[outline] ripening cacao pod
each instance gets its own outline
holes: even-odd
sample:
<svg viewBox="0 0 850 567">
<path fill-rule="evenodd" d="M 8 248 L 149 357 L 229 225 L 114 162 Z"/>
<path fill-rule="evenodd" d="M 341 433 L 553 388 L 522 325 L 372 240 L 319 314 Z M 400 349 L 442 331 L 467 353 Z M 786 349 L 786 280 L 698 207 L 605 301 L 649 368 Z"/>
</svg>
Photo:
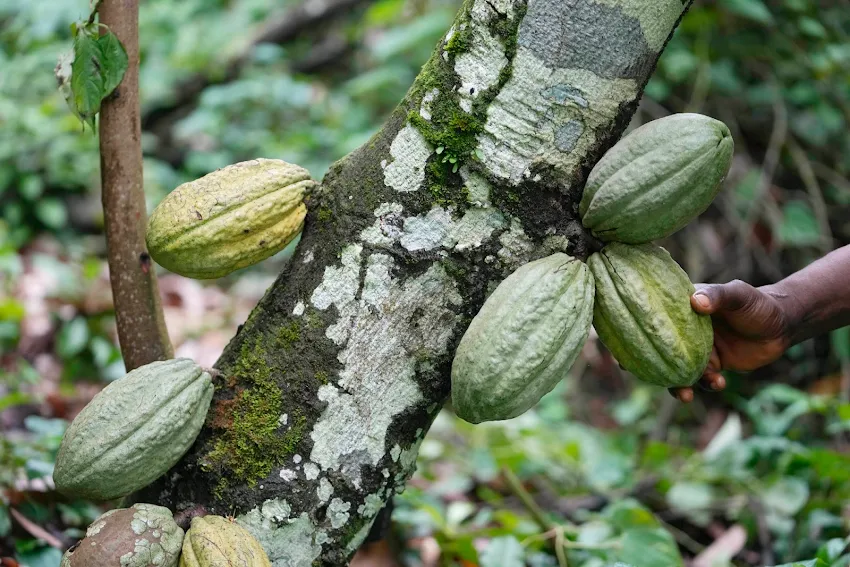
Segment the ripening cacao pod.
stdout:
<svg viewBox="0 0 850 567">
<path fill-rule="evenodd" d="M 136 504 L 129 508 L 109 511 L 97 518 L 87 529 L 86 537 L 71 548 L 63 556 L 59 567 L 177 567 L 184 535 L 183 531 L 175 522 L 170 511 L 166 508 L 149 504 Z"/>
<path fill-rule="evenodd" d="M 589 258 L 588 263 L 596 282 L 596 293 L 593 324 L 603 344 L 609 349 L 620 365 L 643 381 L 668 388 L 689 386 L 698 380 L 707 365 L 713 343 L 713 330 L 710 317 L 692 311 L 689 298 L 695 290 L 687 275 L 665 249 L 651 244 L 637 245 L 611 243 Z"/>
<path fill-rule="evenodd" d="M 680 229 L 706 210 L 715 197 L 730 167 L 733 151 L 733 141 L 727 125 L 719 121 L 699 114 L 682 113 L 652 121 L 634 130 L 605 154 L 590 173 L 579 207 L 583 225 L 601 240 L 639 244 L 666 237 Z"/>
<path fill-rule="evenodd" d="M 452 365 L 452 401 L 456 415 L 472 423 L 513 418 L 523 413 L 534 405 L 564 377 L 577 357 L 587 337 L 591 325 L 594 296 L 594 282 L 586 264 L 563 253 L 557 253 L 521 267 L 504 280 L 488 298 L 460 341 Z"/>
<path fill-rule="evenodd" d="M 227 567 L 231 566 L 248 567 L 271 567 L 268 557 L 260 544 L 247 530 L 225 518 L 218 516 L 194 517 L 184 540 L 182 554 L 180 558 L 180 567 Z"/>
<path fill-rule="evenodd" d="M 53 478 L 58 490 L 66 494 L 98 500 L 107 500 L 126 495 L 147 485 L 170 469 L 191 446 L 203 425 L 213 392 L 210 375 L 188 358 L 155 362 L 138 368 L 104 388 L 76 417 L 64 435 L 57 457 Z"/>
<path fill-rule="evenodd" d="M 306 192 L 316 186 L 307 169 L 278 160 L 258 159 L 227 166 L 196 180 L 179 186 L 161 201 L 149 219 L 146 236 L 148 251 L 156 262 L 175 273 L 197 279 L 209 279 L 221 277 L 239 269 L 258 263 L 283 249 L 302 231 L 306 210 L 303 200 Z"/>
</svg>

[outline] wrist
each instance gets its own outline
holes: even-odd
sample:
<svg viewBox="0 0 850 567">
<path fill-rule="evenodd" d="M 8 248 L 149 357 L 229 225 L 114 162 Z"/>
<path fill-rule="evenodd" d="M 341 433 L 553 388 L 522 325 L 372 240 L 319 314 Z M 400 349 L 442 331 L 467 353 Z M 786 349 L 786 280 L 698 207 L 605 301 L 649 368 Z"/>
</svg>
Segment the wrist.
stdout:
<svg viewBox="0 0 850 567">
<path fill-rule="evenodd" d="M 800 300 L 799 295 L 785 279 L 777 283 L 758 287 L 760 291 L 772 298 L 778 309 L 781 319 L 782 337 L 789 346 L 805 340 L 804 324 L 807 310 Z"/>
</svg>

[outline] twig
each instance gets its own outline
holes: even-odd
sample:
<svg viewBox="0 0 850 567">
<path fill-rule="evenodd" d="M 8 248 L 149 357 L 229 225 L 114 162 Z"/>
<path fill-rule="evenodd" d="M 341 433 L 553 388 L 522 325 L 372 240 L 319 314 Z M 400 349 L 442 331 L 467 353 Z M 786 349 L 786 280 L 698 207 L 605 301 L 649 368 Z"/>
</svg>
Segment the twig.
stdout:
<svg viewBox="0 0 850 567">
<path fill-rule="evenodd" d="M 765 565 L 774 565 L 774 558 L 772 548 L 772 540 L 769 528 L 766 519 L 763 505 L 757 498 L 749 498 L 748 505 L 755 517 L 759 542 L 762 549 L 761 563 Z"/>
<path fill-rule="evenodd" d="M 782 148 L 786 140 L 788 131 L 787 110 L 780 93 L 776 92 L 776 101 L 774 105 L 774 121 L 767 149 L 762 164 L 759 183 L 750 203 L 743 222 L 739 224 L 738 254 L 740 258 L 748 257 L 748 247 L 752 239 L 753 229 L 767 195 L 771 186 L 780 157 Z M 758 246 L 751 246 L 753 252 L 757 250 Z M 777 90 L 776 84 L 772 82 L 773 88 Z"/>
<path fill-rule="evenodd" d="M 833 169 L 822 163 L 818 162 L 811 162 L 812 167 L 815 174 L 825 181 L 826 181 L 847 192 L 850 192 L 850 181 Z"/>
<path fill-rule="evenodd" d="M 58 538 L 40 526 L 31 521 L 15 509 L 10 507 L 9 510 L 12 517 L 29 533 L 33 536 L 42 540 L 50 546 L 57 549 L 64 550 L 67 546 Z"/>
<path fill-rule="evenodd" d="M 173 350 L 168 337 L 154 267 L 145 245 L 146 211 L 142 172 L 141 128 L 139 118 L 139 71 L 138 0 L 104 0 L 99 8 L 100 22 L 106 25 L 120 40 L 128 54 L 128 66 L 123 79 L 112 95 L 103 101 L 100 119 L 101 185 L 109 268 L 121 350 L 127 371 L 151 362 L 173 357 Z"/>
<path fill-rule="evenodd" d="M 787 146 L 802 180 L 810 195 L 813 210 L 817 219 L 820 229 L 822 242 L 820 242 L 822 251 L 827 252 L 832 249 L 833 237 L 829 222 L 827 209 L 821 188 L 818 182 L 811 163 L 806 154 L 793 137 L 788 137 Z"/>
<path fill-rule="evenodd" d="M 512 493 L 519 498 L 540 528 L 545 532 L 556 527 L 556 524 L 548 520 L 543 510 L 537 504 L 533 498 L 523 486 L 521 482 L 511 470 L 506 467 L 502 467 L 502 473 Z"/>
<path fill-rule="evenodd" d="M 665 396 L 652 431 L 649 436 L 650 441 L 661 441 L 665 439 L 667 435 L 668 428 L 676 410 L 679 406 L 678 400 L 669 396 Z"/>
<path fill-rule="evenodd" d="M 679 528 L 660 518 L 658 518 L 659 522 L 672 534 L 677 543 L 693 554 L 696 555 L 702 552 L 706 547 L 706 546 L 693 539 L 691 536 Z"/>
</svg>

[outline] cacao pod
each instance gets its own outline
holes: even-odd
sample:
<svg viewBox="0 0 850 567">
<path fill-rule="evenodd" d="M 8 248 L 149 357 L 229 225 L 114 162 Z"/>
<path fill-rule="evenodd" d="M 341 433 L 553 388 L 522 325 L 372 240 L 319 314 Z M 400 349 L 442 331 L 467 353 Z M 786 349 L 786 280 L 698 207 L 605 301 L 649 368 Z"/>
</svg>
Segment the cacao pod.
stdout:
<svg viewBox="0 0 850 567">
<path fill-rule="evenodd" d="M 665 249 L 651 244 L 637 245 L 611 243 L 589 258 L 588 263 L 596 282 L 596 297 L 593 322 L 600 339 L 621 365 L 643 381 L 668 388 L 689 386 L 698 380 L 707 365 L 713 343 L 713 330 L 710 317 L 698 314 L 692 310 L 689 299 L 695 288 L 685 273 Z"/>
<path fill-rule="evenodd" d="M 259 542 L 246 530 L 237 524 L 219 516 L 194 517 L 183 543 L 183 549 L 180 561 L 180 567 L 217 567 L 222 566 L 257 567 L 271 567 L 268 557 Z"/>
<path fill-rule="evenodd" d="M 458 416 L 472 423 L 513 418 L 531 408 L 565 376 L 577 357 L 588 335 L 592 318 L 594 295 L 594 282 L 586 264 L 561 252 L 522 266 L 502 282 L 486 301 L 463 336 L 454 357 L 451 374 L 453 407 Z"/>
<path fill-rule="evenodd" d="M 234 271 L 257 263 L 280 251 L 302 231 L 306 210 L 303 200 L 306 192 L 316 185 L 306 169 L 278 160 L 258 159 L 224 167 L 199 179 L 179 186 L 161 201 L 148 220 L 146 240 L 149 253 L 160 265 L 178 274 L 197 279 L 210 279 L 224 276 Z"/>
<path fill-rule="evenodd" d="M 155 362 L 138 368 L 104 388 L 76 417 L 64 435 L 57 457 L 53 476 L 57 489 L 65 494 L 99 500 L 107 500 L 126 495 L 147 485 L 170 469 L 191 446 L 203 425 L 213 392 L 210 375 L 188 358 Z"/>
<path fill-rule="evenodd" d="M 60 567 L 177 567 L 184 535 L 183 531 L 175 522 L 170 511 L 166 508 L 149 504 L 137 504 L 129 508 L 109 511 L 97 518 L 87 529 L 86 537 L 71 548 L 63 556 Z"/>
<path fill-rule="evenodd" d="M 699 114 L 682 113 L 655 120 L 638 128 L 624 138 L 605 154 L 590 173 L 579 208 L 583 224 L 602 240 L 639 244 L 669 236 L 689 223 L 692 219 L 706 210 L 715 197 L 730 167 L 733 151 L 733 141 L 727 125 L 719 121 Z"/>
</svg>

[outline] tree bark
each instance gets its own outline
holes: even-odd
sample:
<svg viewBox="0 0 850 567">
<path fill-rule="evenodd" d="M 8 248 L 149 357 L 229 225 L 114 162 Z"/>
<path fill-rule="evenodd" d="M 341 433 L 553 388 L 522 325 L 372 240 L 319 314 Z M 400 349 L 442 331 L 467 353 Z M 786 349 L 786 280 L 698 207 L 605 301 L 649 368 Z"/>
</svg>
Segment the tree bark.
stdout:
<svg viewBox="0 0 850 567">
<path fill-rule="evenodd" d="M 678 0 L 467 0 L 453 25 L 395 113 L 368 143 L 334 165 L 309 203 L 308 223 L 296 255 L 228 346 L 217 365 L 223 374 L 204 430 L 183 462 L 138 497 L 180 509 L 198 505 L 213 513 L 233 515 L 261 541 L 276 567 L 343 565 L 365 537 L 384 501 L 402 489 L 414 469 L 418 446 L 449 393 L 452 354 L 467 325 L 495 284 L 523 263 L 561 250 L 584 259 L 599 245 L 583 229 L 576 210 L 588 170 L 621 135 L 662 50 L 686 7 Z"/>
<path fill-rule="evenodd" d="M 111 95 L 103 102 L 100 113 L 100 144 L 102 197 L 110 273 L 120 345 L 127 371 L 151 362 L 173 357 L 173 350 L 168 337 L 155 272 L 145 244 L 146 210 L 144 194 L 139 105 L 139 49 L 137 0 L 104 0 L 99 7 L 100 22 L 108 26 L 125 47 L 128 57 L 128 66 L 122 81 Z"/>
</svg>

